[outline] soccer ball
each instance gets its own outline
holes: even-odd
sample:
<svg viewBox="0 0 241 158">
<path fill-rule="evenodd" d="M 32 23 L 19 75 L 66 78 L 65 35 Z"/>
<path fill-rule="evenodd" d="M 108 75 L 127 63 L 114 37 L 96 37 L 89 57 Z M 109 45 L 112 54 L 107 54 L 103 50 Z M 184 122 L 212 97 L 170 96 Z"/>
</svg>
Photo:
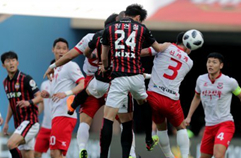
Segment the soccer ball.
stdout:
<svg viewBox="0 0 241 158">
<path fill-rule="evenodd" d="M 183 36 L 183 42 L 184 46 L 191 50 L 195 50 L 201 47 L 202 47 L 202 46 L 204 42 L 203 36 L 201 32 L 197 30 L 193 29 L 192 30 L 188 30 Z"/>
</svg>

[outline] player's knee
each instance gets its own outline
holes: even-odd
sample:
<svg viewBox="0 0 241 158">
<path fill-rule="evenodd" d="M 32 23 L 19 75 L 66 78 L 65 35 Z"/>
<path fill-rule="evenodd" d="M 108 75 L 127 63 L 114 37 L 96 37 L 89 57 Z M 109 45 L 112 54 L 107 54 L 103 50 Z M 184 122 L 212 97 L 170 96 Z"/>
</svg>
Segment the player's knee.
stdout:
<svg viewBox="0 0 241 158">
<path fill-rule="evenodd" d="M 214 158 L 224 158 L 225 154 L 222 152 L 214 151 Z"/>
<path fill-rule="evenodd" d="M 7 145 L 8 148 L 11 149 L 17 148 L 19 146 L 14 142 L 10 140 L 12 139 L 8 140 Z"/>
<path fill-rule="evenodd" d="M 34 157 L 37 158 L 41 158 L 42 157 L 42 153 L 38 152 L 34 152 Z"/>
</svg>

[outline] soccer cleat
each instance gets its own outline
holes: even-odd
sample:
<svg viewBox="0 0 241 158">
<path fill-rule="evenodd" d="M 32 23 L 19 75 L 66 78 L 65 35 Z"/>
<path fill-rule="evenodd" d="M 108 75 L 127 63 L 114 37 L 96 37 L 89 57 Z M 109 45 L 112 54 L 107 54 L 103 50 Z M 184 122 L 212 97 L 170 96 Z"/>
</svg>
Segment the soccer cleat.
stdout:
<svg viewBox="0 0 241 158">
<path fill-rule="evenodd" d="M 146 148 L 148 151 L 152 151 L 157 144 L 158 144 L 159 138 L 154 137 L 154 140 L 152 136 L 152 140 L 146 140 Z"/>
<path fill-rule="evenodd" d="M 86 149 L 83 149 L 80 151 L 79 158 L 88 158 L 88 154 Z"/>
<path fill-rule="evenodd" d="M 70 115 L 74 115 L 73 114 L 75 110 L 72 106 L 71 106 L 74 99 L 74 96 L 72 95 L 68 97 L 67 102 L 68 112 L 66 112 Z"/>
<path fill-rule="evenodd" d="M 158 135 L 153 135 L 152 138 L 153 140 L 156 144 L 157 145 L 159 141 L 159 139 Z"/>
</svg>

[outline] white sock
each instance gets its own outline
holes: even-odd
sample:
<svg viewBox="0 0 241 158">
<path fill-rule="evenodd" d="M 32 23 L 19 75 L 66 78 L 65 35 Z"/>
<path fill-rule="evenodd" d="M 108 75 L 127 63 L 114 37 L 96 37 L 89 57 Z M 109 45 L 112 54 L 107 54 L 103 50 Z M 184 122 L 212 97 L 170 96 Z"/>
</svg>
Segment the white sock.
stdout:
<svg viewBox="0 0 241 158">
<path fill-rule="evenodd" d="M 81 123 L 80 123 L 77 134 L 77 140 L 79 148 L 79 152 L 80 151 L 84 148 L 85 150 L 86 146 L 87 142 L 88 142 L 89 136 L 89 129 L 90 127 L 87 123 L 83 122 Z"/>
<path fill-rule="evenodd" d="M 167 130 L 163 131 L 159 131 L 157 132 L 159 139 L 160 137 L 159 142 L 160 146 L 166 158 L 174 158 L 174 156 L 172 152 L 171 151 L 170 145 L 169 138 Z"/>
<path fill-rule="evenodd" d="M 179 147 L 181 152 L 182 158 L 188 158 L 189 152 L 189 140 L 188 136 L 187 131 L 186 129 L 180 129 L 182 130 L 178 130 L 177 133 L 177 143 Z"/>
<path fill-rule="evenodd" d="M 130 156 L 134 157 L 135 158 L 136 158 L 135 147 L 135 134 L 133 130 L 132 131 L 133 137 L 132 144 L 130 152 Z M 121 133 L 123 129 L 122 124 L 121 123 L 120 125 Z"/>
</svg>

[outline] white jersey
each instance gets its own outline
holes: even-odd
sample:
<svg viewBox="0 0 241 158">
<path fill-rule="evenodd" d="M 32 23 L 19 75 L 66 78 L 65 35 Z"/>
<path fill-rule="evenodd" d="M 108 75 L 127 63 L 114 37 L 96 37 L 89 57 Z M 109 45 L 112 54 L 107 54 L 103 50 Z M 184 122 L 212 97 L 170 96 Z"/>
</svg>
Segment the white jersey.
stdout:
<svg viewBox="0 0 241 158">
<path fill-rule="evenodd" d="M 205 74 L 198 77 L 195 90 L 200 95 L 202 103 L 204 109 L 206 126 L 211 126 L 227 121 L 233 121 L 233 118 L 230 112 L 231 101 L 232 97 L 232 93 L 238 86 L 238 84 L 236 80 L 227 76 L 223 74 L 219 74 L 221 75 L 213 82 L 209 78 L 208 74 Z"/>
<path fill-rule="evenodd" d="M 94 74 L 98 69 L 98 59 L 91 59 L 85 58 L 84 65 L 83 64 L 83 69 L 86 74 L 86 75 L 91 76 L 95 75 Z M 90 33 L 88 34 L 82 38 L 78 44 L 74 47 L 80 54 L 84 54 L 83 53 L 87 47 L 89 42 L 91 41 L 94 35 L 93 33 Z M 96 52 L 96 48 L 93 52 L 94 53 Z"/>
<path fill-rule="evenodd" d="M 54 72 L 54 77 L 51 84 L 51 96 L 59 92 L 65 92 L 73 89 L 76 85 L 81 79 L 84 79 L 84 77 L 78 65 L 74 62 L 71 61 L 62 66 L 55 68 Z M 68 111 L 66 102 L 68 97 L 65 98 L 60 100 L 61 101 L 56 102 L 52 102 L 52 106 L 51 110 L 52 112 L 53 118 L 57 116 L 63 116 L 77 118 L 77 116 L 75 112 L 73 115 L 68 115 L 67 112 Z"/>
<path fill-rule="evenodd" d="M 173 100 L 179 100 L 179 88 L 182 81 L 186 75 L 191 69 L 193 65 L 193 62 L 185 52 L 180 48 L 174 44 L 169 45 L 166 50 L 158 53 L 152 52 L 152 54 L 156 54 L 154 60 L 154 64 L 152 69 L 151 78 L 149 83 L 148 88 L 149 91 L 153 91 L 157 93 L 165 96 L 168 97 Z M 154 51 L 153 48 L 152 51 Z"/>
<path fill-rule="evenodd" d="M 51 122 L 52 118 L 51 111 L 51 106 L 52 100 L 49 98 L 44 98 L 43 100 L 44 108 L 44 112 L 42 124 L 42 127 L 49 129 L 51 129 Z M 44 90 L 50 93 L 50 83 L 52 83 L 48 80 L 44 81 L 41 85 L 41 88 L 40 88 L 42 92 Z"/>
</svg>

